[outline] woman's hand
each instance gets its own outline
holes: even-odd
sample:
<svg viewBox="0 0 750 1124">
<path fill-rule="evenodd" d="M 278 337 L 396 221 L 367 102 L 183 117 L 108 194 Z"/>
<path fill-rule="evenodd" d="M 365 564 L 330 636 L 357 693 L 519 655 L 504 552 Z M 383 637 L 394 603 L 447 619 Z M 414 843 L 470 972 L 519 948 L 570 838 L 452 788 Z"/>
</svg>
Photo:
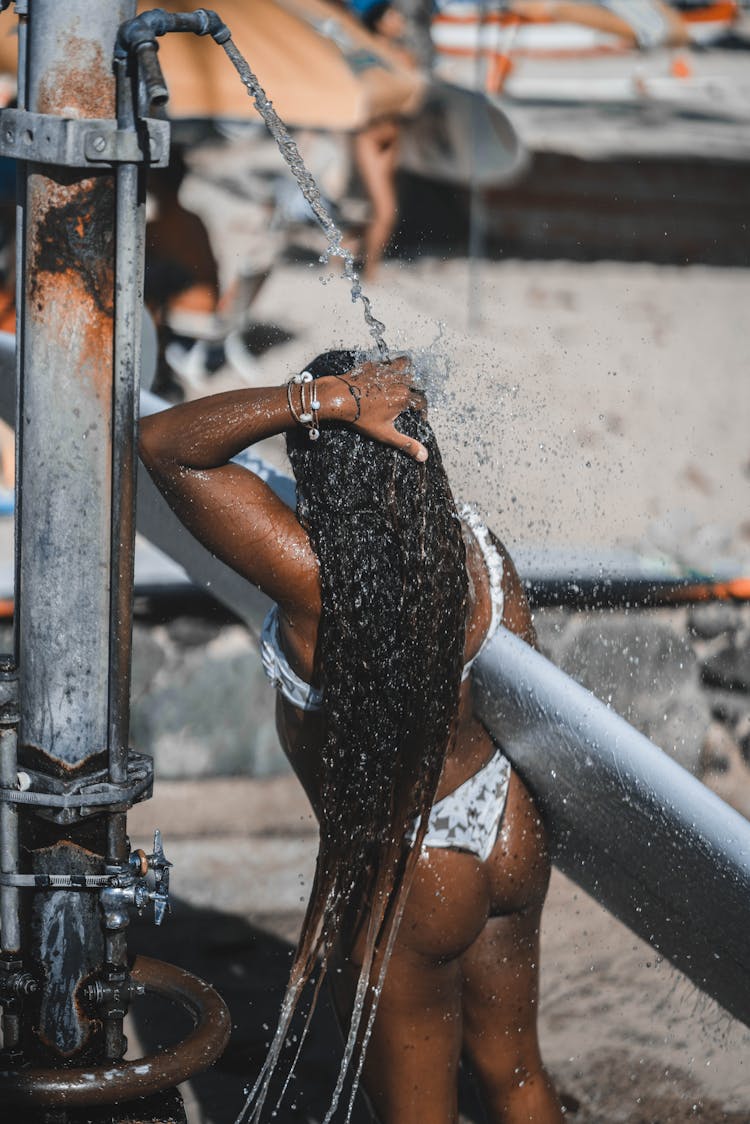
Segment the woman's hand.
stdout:
<svg viewBox="0 0 750 1124">
<path fill-rule="evenodd" d="M 395 419 L 409 407 L 423 412 L 426 408 L 425 394 L 411 384 L 413 372 L 409 358 L 399 358 L 389 364 L 366 362 L 341 376 L 329 376 L 317 382 L 338 383 L 338 390 L 347 396 L 343 400 L 338 396 L 338 418 L 347 421 L 358 431 L 387 445 L 393 446 L 420 462 L 424 462 L 428 455 L 427 449 L 420 442 L 401 433 L 394 426 Z"/>
</svg>

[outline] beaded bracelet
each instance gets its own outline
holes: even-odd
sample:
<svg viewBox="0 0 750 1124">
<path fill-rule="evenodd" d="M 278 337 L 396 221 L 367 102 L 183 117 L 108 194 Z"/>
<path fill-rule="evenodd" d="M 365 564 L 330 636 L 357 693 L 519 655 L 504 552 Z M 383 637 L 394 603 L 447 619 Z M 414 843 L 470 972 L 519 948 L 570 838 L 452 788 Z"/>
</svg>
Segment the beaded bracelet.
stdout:
<svg viewBox="0 0 750 1124">
<path fill-rule="evenodd" d="M 287 396 L 290 412 L 297 423 L 307 428 L 310 440 L 317 440 L 320 435 L 318 412 L 320 408 L 320 402 L 315 395 L 314 391 L 310 387 L 310 399 L 309 406 L 306 405 L 305 398 L 306 389 L 313 381 L 313 376 L 308 370 L 301 373 L 293 375 L 287 384 Z M 300 413 L 295 410 L 292 398 L 292 385 L 300 385 Z"/>
</svg>

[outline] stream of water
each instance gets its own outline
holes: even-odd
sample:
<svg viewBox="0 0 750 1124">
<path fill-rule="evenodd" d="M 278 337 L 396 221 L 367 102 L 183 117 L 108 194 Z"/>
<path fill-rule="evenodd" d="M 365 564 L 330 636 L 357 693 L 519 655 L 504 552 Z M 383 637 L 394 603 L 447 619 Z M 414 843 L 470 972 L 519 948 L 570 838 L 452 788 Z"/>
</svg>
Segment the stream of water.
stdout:
<svg viewBox="0 0 750 1124">
<path fill-rule="evenodd" d="M 350 284 L 352 301 L 362 303 L 366 323 L 382 360 L 390 361 L 390 354 L 384 338 L 385 325 L 374 316 L 370 300 L 363 291 L 352 253 L 342 246 L 342 234 L 324 204 L 315 181 L 305 165 L 297 146 L 247 62 L 230 38 L 222 46 L 241 79 L 295 179 L 305 199 L 326 236 L 327 247 L 320 261 L 326 262 L 332 257 L 339 257 L 343 263 L 343 274 Z"/>
</svg>

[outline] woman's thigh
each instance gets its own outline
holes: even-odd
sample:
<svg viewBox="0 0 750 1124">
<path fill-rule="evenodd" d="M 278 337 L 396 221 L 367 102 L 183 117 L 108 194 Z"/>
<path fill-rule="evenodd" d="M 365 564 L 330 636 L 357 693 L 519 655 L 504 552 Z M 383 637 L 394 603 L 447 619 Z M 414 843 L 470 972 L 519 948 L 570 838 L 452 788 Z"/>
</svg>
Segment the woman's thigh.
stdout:
<svg viewBox="0 0 750 1124">
<path fill-rule="evenodd" d="M 365 1056 L 362 1083 L 380 1124 L 457 1124 L 457 1076 L 462 1044 L 461 987 L 460 966 L 457 960 L 440 963 L 397 947 L 393 952 L 384 981 L 372 1034 Z M 349 1010 L 356 978 L 351 964 L 336 976 L 335 991 L 345 990 L 344 1005 L 337 1001 L 337 1007 Z"/>
<path fill-rule="evenodd" d="M 540 918 L 550 870 L 544 826 L 529 794 L 517 774 L 512 774 L 501 832 L 485 868 L 488 879 L 491 915 L 482 931 L 461 958 L 464 1050 L 470 1059 L 482 1089 L 489 1120 L 513 1124 L 518 1121 L 554 1124 L 562 1119 L 559 1103 L 542 1065 L 537 1036 L 537 1015 Z"/>
<path fill-rule="evenodd" d="M 418 864 L 385 977 L 363 1071 L 364 1088 L 382 1124 L 454 1124 L 457 1119 L 457 1074 L 462 1045 L 462 985 L 461 954 L 474 942 L 486 923 L 489 903 L 486 877 L 480 862 L 471 855 L 434 849 L 424 852 Z M 363 951 L 359 943 L 350 961 L 343 963 L 333 976 L 334 996 L 343 1025 L 347 1025 Z M 380 965 L 376 963 L 372 978 L 376 979 Z"/>
<path fill-rule="evenodd" d="M 472 1060 L 490 1058 L 500 1077 L 508 1077 L 516 1073 L 522 1065 L 533 1068 L 539 1061 L 536 1039 L 536 1013 L 538 992 L 539 910 L 534 910 L 491 918 L 478 938 L 462 958 L 462 995 L 465 1045 Z"/>
<path fill-rule="evenodd" d="M 539 933 L 540 909 L 534 908 L 527 911 L 490 919 L 482 934 L 462 959 L 462 994 L 463 1046 L 479 1083 L 489 1121 L 510 1124 L 533 1121 L 537 1124 L 558 1124 L 562 1119 L 560 1104 L 541 1060 L 537 1032 Z"/>
</svg>

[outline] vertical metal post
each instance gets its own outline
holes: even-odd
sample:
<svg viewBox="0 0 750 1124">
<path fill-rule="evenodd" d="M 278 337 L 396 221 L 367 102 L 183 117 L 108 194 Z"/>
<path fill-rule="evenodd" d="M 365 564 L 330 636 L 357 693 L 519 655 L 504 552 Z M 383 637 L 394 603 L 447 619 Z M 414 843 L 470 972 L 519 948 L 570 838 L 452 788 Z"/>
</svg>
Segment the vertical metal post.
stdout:
<svg viewBox="0 0 750 1124">
<path fill-rule="evenodd" d="M 0 949 L 6 964 L 19 957 L 21 945 L 20 906 L 19 893 L 16 888 L 3 886 L 0 890 Z M 13 874 L 18 868 L 19 849 L 18 816 L 17 809 L 10 803 L 0 803 L 0 872 Z M 17 768 L 16 764 L 17 730 L 12 726 L 0 729 L 0 785 L 7 787 L 15 784 Z M 3 1006 L 2 1027 L 3 1052 L 7 1057 L 17 1051 L 20 1043 L 20 1022 L 16 1003 L 10 1003 Z"/>
<path fill-rule="evenodd" d="M 143 173 L 136 164 L 118 166 L 116 177 L 115 271 L 116 310 L 114 348 L 112 478 L 112 555 L 110 605 L 110 651 L 108 716 L 109 775 L 112 782 L 123 783 L 127 778 L 132 635 L 132 597 L 135 541 L 136 431 L 140 377 L 140 352 L 145 246 L 145 190 Z M 118 128 L 136 131 L 134 95 L 125 59 L 116 61 Z M 128 858 L 126 812 L 112 812 L 108 818 L 107 862 L 120 865 Z M 127 969 L 126 929 L 105 932 L 105 958 L 108 964 Z M 104 1027 L 104 1051 L 107 1058 L 117 1058 L 124 1052 L 121 1019 L 107 1020 Z"/>
<path fill-rule="evenodd" d="M 468 296 L 467 327 L 471 332 L 480 330 L 482 317 L 481 304 L 481 280 L 482 260 L 485 249 L 485 231 L 486 227 L 484 193 L 479 183 L 477 174 L 479 137 L 478 108 L 472 101 L 471 110 L 471 170 L 469 188 L 468 278 Z M 485 28 L 489 26 L 488 21 L 489 7 L 488 0 L 480 0 L 477 49 L 474 70 L 474 81 L 478 95 L 482 96 L 486 88 L 486 60 L 483 51 L 483 40 Z"/>
<path fill-rule="evenodd" d="M 0 988 L 4 1044 L 0 1081 L 14 1104 L 43 1107 L 45 1124 L 65 1124 L 69 1108 L 111 1104 L 107 1120 L 133 1116 L 122 1094 L 157 1093 L 136 1109 L 140 1119 L 183 1119 L 179 1092 L 161 1088 L 214 1059 L 226 1040 L 229 1012 L 215 995 L 219 1017 L 185 1071 L 191 1036 L 152 1073 L 152 1059 L 112 1066 L 125 1052 L 122 1018 L 139 985 L 129 975 L 125 934 L 131 907 L 153 900 L 158 924 L 168 903 L 168 867 L 157 831 L 153 855 L 131 858 L 126 833 L 126 807 L 148 789 L 150 773 L 128 749 L 137 415 L 145 230 L 145 171 L 153 152 L 161 162 L 168 157 L 168 131 L 140 119 L 128 58 L 115 48 L 119 26 L 135 17 L 135 0 L 19 0 L 19 108 L 4 117 L 1 150 L 23 161 L 19 168 L 18 394 L 16 415 L 19 461 L 17 494 L 15 664 L 0 667 L 0 868 L 0 926 Z M 15 791 L 25 771 L 29 792 Z M 194 19 L 203 34 L 205 16 Z"/>
<path fill-rule="evenodd" d="M 71 780 L 108 764 L 111 780 L 123 781 L 127 767 L 127 707 L 123 703 L 129 659 L 129 620 L 125 620 L 132 589 L 132 516 L 121 518 L 132 509 L 133 347 L 115 364 L 115 250 L 119 253 L 118 273 L 137 266 L 125 236 L 115 234 L 118 196 L 133 205 L 134 170 L 118 184 L 115 173 L 28 164 L 22 232 L 25 265 L 20 307 L 20 518 L 18 528 L 17 642 L 20 679 L 19 761 L 56 779 Z M 82 984 L 110 958 L 124 960 L 124 942 L 117 936 L 105 946 L 96 894 L 62 890 L 35 892 L 24 942 L 42 982 L 33 1038 L 26 1043 L 33 1056 L 55 1060 L 119 1054 L 122 1047 L 121 1029 L 103 1031 L 81 1001 Z M 117 109 L 112 61 L 118 24 L 134 15 L 134 0 L 28 0 L 26 107 L 32 112 L 76 118 L 115 118 Z M 101 874 L 105 861 L 121 859 L 125 846 L 124 813 L 113 813 L 62 826 L 36 816 L 24 817 L 23 842 L 35 873 Z M 128 326 L 117 330 L 122 338 L 135 327 L 131 299 Z M 127 637 L 118 644 L 117 625 Z"/>
<path fill-rule="evenodd" d="M 4 886 L 0 895 L 0 938 L 3 953 L 19 953 L 21 943 L 18 889 Z M 10 803 L 1 803 L 0 808 L 0 870 L 4 873 L 16 873 L 19 854 L 18 835 L 18 808 Z M 0 786 L 15 787 L 17 771 L 17 736 L 14 728 L 0 728 Z"/>
</svg>

